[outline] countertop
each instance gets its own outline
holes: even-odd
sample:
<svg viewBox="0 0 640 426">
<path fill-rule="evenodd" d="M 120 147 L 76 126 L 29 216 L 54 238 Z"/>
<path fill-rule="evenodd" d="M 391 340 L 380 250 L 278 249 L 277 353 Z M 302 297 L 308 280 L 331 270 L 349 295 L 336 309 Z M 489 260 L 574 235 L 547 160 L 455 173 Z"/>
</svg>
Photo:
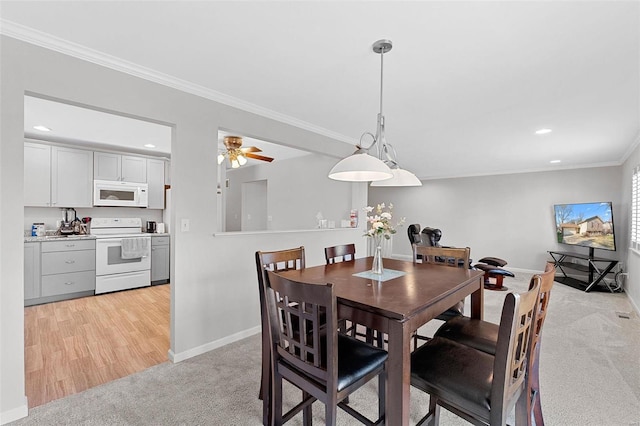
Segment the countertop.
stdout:
<svg viewBox="0 0 640 426">
<path fill-rule="evenodd" d="M 57 241 L 82 240 L 93 239 L 97 238 L 93 235 L 76 235 L 60 236 L 56 235 L 52 236 L 24 236 L 24 242 L 40 242 Z"/>
<path fill-rule="evenodd" d="M 95 235 L 88 234 L 86 235 L 73 235 L 63 236 L 57 235 L 39 236 L 41 237 L 33 236 L 24 236 L 24 243 L 31 242 L 46 242 L 50 241 L 71 240 L 77 240 L 96 239 Z M 167 237 L 171 235 L 168 233 L 141 233 L 140 236 L 163 237 Z"/>
</svg>

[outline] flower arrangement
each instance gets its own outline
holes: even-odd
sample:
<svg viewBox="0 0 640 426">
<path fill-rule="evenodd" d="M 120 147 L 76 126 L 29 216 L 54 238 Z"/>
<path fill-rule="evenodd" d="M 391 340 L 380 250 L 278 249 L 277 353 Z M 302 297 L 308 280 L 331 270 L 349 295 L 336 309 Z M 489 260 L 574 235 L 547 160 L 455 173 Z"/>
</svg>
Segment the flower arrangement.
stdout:
<svg viewBox="0 0 640 426">
<path fill-rule="evenodd" d="M 386 239 L 390 239 L 391 235 L 397 233 L 392 223 L 392 216 L 393 204 L 385 205 L 385 203 L 381 203 L 375 207 L 368 206 L 363 209 L 366 211 L 366 219 L 370 226 L 364 236 L 371 237 L 383 237 Z M 404 222 L 406 218 L 402 218 L 395 226 L 401 226 Z"/>
</svg>

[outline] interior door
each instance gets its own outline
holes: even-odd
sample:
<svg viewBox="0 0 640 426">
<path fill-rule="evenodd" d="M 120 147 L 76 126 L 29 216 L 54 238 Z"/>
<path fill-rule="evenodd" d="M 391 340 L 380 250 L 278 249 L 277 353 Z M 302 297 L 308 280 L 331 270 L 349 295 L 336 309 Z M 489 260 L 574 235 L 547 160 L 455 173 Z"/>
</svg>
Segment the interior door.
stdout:
<svg viewBox="0 0 640 426">
<path fill-rule="evenodd" d="M 260 180 L 258 181 L 246 182 L 242 184 L 242 208 L 241 231 L 254 231 L 267 230 L 267 180 Z"/>
</svg>

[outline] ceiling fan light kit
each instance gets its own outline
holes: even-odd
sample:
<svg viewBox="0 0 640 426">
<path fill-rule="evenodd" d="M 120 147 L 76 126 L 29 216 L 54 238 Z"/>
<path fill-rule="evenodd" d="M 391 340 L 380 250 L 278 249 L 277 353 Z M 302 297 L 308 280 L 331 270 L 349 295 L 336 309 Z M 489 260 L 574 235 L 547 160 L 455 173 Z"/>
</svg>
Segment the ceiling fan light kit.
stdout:
<svg viewBox="0 0 640 426">
<path fill-rule="evenodd" d="M 339 161 L 329 172 L 328 177 L 335 180 L 357 182 L 372 181 L 372 186 L 422 186 L 421 181 L 412 173 L 399 167 L 395 150 L 390 144 L 386 143 L 384 125 L 384 116 L 382 112 L 383 100 L 383 55 L 392 49 L 392 41 L 383 39 L 375 42 L 372 48 L 374 52 L 381 55 L 380 102 L 380 111 L 377 117 L 377 128 L 375 136 L 367 131 L 361 136 L 357 151 L 350 156 Z M 362 148 L 362 140 L 367 135 L 373 137 L 373 142 L 366 148 Z M 377 144 L 377 158 L 368 153 Z"/>
<path fill-rule="evenodd" d="M 218 165 L 222 164 L 225 158 L 228 158 L 232 168 L 238 168 L 248 163 L 248 158 L 269 162 L 273 161 L 273 158 L 255 154 L 255 152 L 261 152 L 262 150 L 254 146 L 242 148 L 242 137 L 238 136 L 224 136 L 224 144 L 226 148 L 226 152 L 219 153 L 217 159 Z"/>
</svg>

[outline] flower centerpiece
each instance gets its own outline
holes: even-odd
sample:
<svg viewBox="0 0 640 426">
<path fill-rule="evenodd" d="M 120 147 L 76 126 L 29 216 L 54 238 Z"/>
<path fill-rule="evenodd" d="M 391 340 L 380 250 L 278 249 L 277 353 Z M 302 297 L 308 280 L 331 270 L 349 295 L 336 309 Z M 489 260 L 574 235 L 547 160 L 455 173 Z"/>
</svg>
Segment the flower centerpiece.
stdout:
<svg viewBox="0 0 640 426">
<path fill-rule="evenodd" d="M 366 212 L 366 218 L 368 225 L 368 229 L 365 236 L 374 238 L 375 244 L 375 248 L 372 272 L 379 274 L 383 274 L 382 255 L 382 250 L 381 248 L 382 238 L 390 239 L 392 235 L 396 233 L 396 229 L 392 223 L 392 216 L 393 204 L 380 203 L 375 207 L 368 206 L 364 209 Z M 403 217 L 395 226 L 399 226 L 403 224 L 405 220 Z"/>
</svg>

